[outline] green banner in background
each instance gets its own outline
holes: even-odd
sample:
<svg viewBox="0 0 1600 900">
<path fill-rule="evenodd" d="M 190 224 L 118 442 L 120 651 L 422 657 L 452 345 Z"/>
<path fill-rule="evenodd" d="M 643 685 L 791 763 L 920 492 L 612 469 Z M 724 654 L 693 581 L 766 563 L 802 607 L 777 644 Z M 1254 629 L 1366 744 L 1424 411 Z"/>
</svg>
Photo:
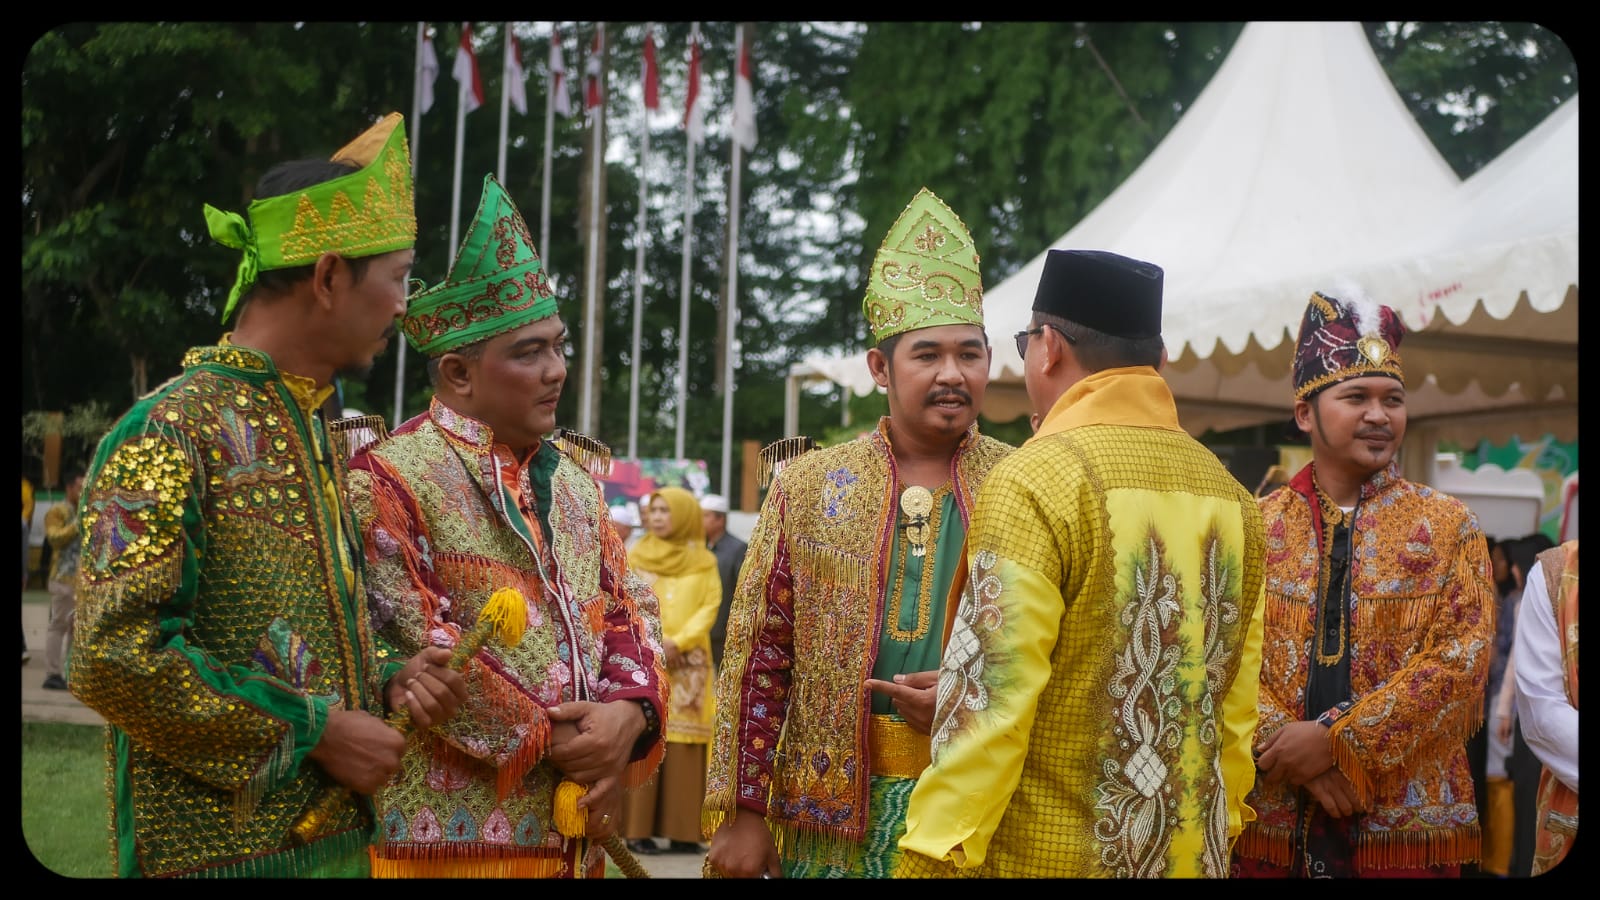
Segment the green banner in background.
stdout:
<svg viewBox="0 0 1600 900">
<path fill-rule="evenodd" d="M 1555 540 L 1559 540 L 1564 484 L 1567 478 L 1578 470 L 1578 442 L 1558 442 L 1548 434 L 1536 440 L 1514 438 L 1501 446 L 1482 440 L 1474 450 L 1440 444 L 1440 449 L 1460 453 L 1462 467 L 1470 470 L 1484 464 L 1493 464 L 1503 469 L 1526 468 L 1538 475 L 1544 488 L 1544 499 L 1540 515 L 1540 530 Z"/>
</svg>

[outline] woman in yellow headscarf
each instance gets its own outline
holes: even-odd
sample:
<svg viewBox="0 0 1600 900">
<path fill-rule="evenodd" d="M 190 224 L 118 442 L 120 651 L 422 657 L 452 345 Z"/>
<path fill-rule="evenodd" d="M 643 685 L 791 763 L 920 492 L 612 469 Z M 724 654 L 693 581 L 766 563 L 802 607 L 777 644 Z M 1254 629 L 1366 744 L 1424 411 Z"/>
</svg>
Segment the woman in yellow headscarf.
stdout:
<svg viewBox="0 0 1600 900">
<path fill-rule="evenodd" d="M 627 795 L 620 833 L 634 853 L 659 853 L 653 836 L 668 837 L 670 852 L 701 852 L 701 807 L 704 795 L 707 750 L 715 708 L 710 634 L 723 593 L 715 556 L 707 549 L 700 505 L 692 493 L 679 487 L 663 487 L 651 495 L 641 514 L 646 533 L 629 552 L 629 567 L 650 583 L 660 603 L 661 635 L 671 693 L 666 732 L 667 747 L 658 776 Z"/>
</svg>

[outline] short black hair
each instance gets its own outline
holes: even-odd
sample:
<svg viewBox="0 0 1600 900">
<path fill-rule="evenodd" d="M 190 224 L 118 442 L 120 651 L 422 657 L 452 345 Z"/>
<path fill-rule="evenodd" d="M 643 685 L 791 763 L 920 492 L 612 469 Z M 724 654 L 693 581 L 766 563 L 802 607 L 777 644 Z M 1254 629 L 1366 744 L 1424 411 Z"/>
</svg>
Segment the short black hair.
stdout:
<svg viewBox="0 0 1600 900">
<path fill-rule="evenodd" d="M 1141 366 L 1159 367 L 1165 340 L 1160 335 L 1144 338 L 1130 338 L 1113 335 L 1050 313 L 1035 311 L 1031 314 L 1036 325 L 1050 325 L 1073 337 L 1072 345 L 1079 364 L 1091 373 L 1111 368 Z"/>
<path fill-rule="evenodd" d="M 488 339 L 486 338 L 446 352 L 450 352 L 469 360 L 474 360 L 481 357 Z M 446 354 L 442 353 L 436 356 L 428 357 L 426 364 L 426 370 L 430 386 L 437 390 L 439 383 L 440 359 Z"/>
<path fill-rule="evenodd" d="M 289 194 L 360 171 L 360 167 L 350 163 L 318 158 L 307 158 L 280 163 L 269 169 L 256 183 L 255 199 L 265 199 Z M 278 295 L 286 292 L 300 282 L 311 277 L 315 264 L 299 266 L 261 271 L 257 275 L 255 288 L 268 295 Z M 343 257 L 351 269 L 352 277 L 358 283 L 364 278 L 371 257 Z M 240 299 L 240 307 L 250 298 L 248 294 Z"/>
</svg>

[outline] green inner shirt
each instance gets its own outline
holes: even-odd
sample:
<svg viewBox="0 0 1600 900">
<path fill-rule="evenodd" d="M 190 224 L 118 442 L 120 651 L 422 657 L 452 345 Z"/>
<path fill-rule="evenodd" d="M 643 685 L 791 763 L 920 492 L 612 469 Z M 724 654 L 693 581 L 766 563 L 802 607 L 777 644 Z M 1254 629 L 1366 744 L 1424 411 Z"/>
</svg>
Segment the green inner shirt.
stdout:
<svg viewBox="0 0 1600 900">
<path fill-rule="evenodd" d="M 964 542 L 965 528 L 948 484 L 934 492 L 935 512 L 931 517 L 926 555 L 919 557 L 911 555 L 897 498 L 895 513 L 895 539 L 891 545 L 883 625 L 872 675 L 877 679 L 891 682 L 895 674 L 939 669 L 945 622 L 945 604 Z M 872 714 L 893 714 L 892 699 L 874 690 L 872 694 Z M 922 589 L 925 576 L 932 576 L 925 594 Z M 927 622 L 921 622 L 926 605 Z"/>
</svg>

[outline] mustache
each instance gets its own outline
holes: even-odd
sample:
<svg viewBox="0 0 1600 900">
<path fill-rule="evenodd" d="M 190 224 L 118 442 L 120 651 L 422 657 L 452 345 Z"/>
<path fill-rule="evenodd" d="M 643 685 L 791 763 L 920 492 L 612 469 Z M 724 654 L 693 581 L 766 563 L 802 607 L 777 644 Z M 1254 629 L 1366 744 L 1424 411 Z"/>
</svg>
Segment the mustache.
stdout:
<svg viewBox="0 0 1600 900">
<path fill-rule="evenodd" d="M 1366 439 L 1376 437 L 1391 440 L 1393 439 L 1393 431 L 1384 428 L 1378 429 L 1369 429 L 1358 432 L 1355 436 L 1359 439 Z"/>
<path fill-rule="evenodd" d="M 393 340 L 398 333 L 398 324 L 391 324 L 384 332 L 382 336 L 384 340 Z"/>
<path fill-rule="evenodd" d="M 931 392 L 926 401 L 929 406 L 937 403 L 944 399 L 953 397 L 968 405 L 972 405 L 972 398 L 970 394 L 958 388 L 945 388 Z"/>
</svg>

